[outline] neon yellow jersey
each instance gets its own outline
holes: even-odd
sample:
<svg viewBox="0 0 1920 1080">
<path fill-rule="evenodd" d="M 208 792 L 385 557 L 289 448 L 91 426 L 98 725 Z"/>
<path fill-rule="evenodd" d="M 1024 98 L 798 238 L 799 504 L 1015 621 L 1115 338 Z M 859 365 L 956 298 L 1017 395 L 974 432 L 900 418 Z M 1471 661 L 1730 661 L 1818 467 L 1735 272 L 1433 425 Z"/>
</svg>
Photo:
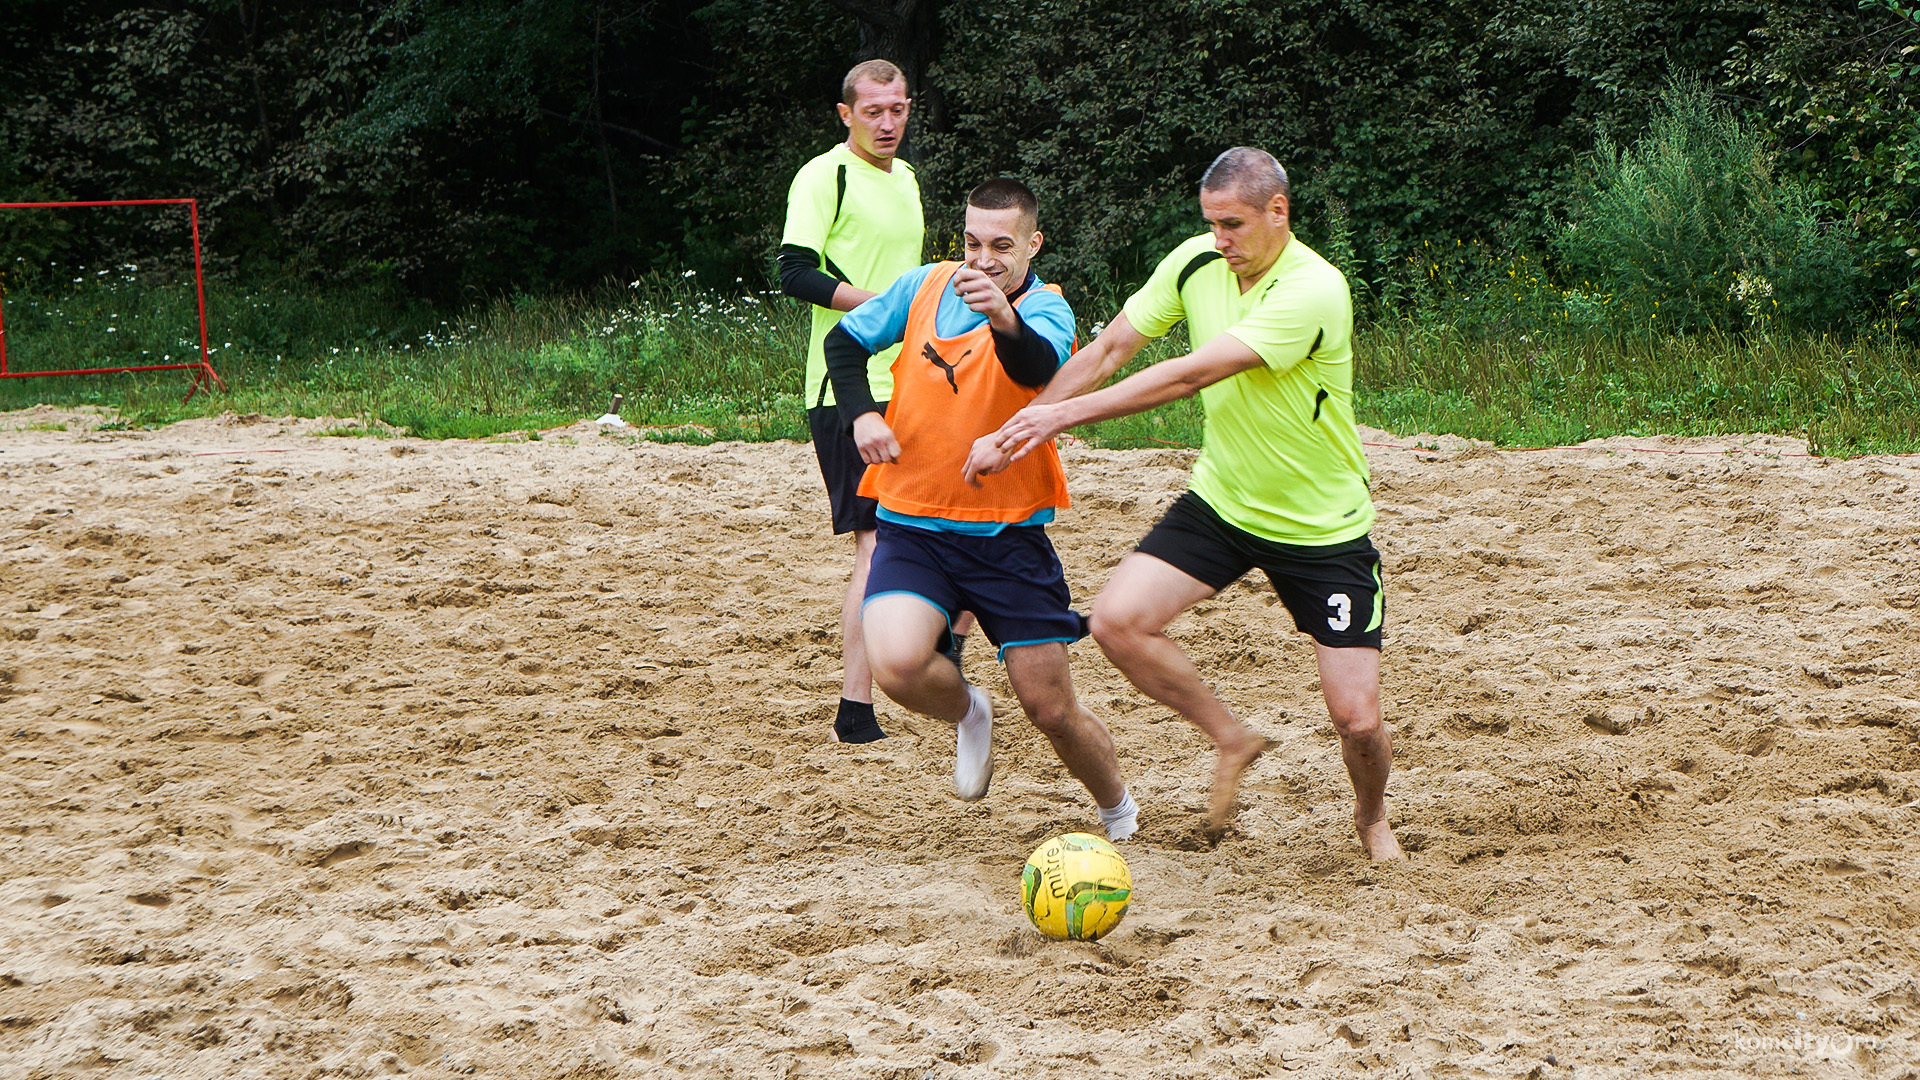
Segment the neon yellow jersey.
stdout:
<svg viewBox="0 0 1920 1080">
<path fill-rule="evenodd" d="M 924 228 L 920 193 L 912 166 L 897 157 L 886 172 L 866 162 L 843 143 L 809 161 L 798 171 L 790 187 L 782 244 L 807 248 L 822 255 L 822 272 L 870 292 L 881 293 L 900 275 L 921 265 Z M 803 393 L 807 409 L 834 404 L 822 349 L 823 340 L 844 313 L 813 305 Z M 898 347 L 875 354 L 869 362 L 868 376 L 876 401 L 888 401 L 892 391 L 891 366 Z"/>
<path fill-rule="evenodd" d="M 1194 469 L 1190 488 L 1228 522 L 1270 541 L 1307 546 L 1332 545 L 1367 534 L 1375 517 L 1368 487 L 1369 470 L 1355 425 L 1352 401 L 1352 299 L 1344 275 L 1297 238 L 1290 239 L 1267 274 L 1245 293 L 1207 234 L 1178 245 L 1123 307 L 1131 326 L 1148 337 L 1162 337 L 1184 317 L 1195 349 L 1225 332 L 1254 350 L 1266 363 L 1204 388 L 1199 392 L 1205 412 L 1204 449 Z"/>
</svg>

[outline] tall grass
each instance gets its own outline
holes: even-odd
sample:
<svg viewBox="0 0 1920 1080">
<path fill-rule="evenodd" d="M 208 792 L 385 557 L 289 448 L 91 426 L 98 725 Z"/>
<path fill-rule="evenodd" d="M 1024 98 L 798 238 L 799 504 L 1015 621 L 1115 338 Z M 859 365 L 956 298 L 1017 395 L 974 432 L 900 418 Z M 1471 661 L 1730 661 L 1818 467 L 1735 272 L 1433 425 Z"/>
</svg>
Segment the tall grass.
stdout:
<svg viewBox="0 0 1920 1080">
<path fill-rule="evenodd" d="M 1490 338 L 1409 322 L 1397 322 L 1363 333 L 1357 351 L 1357 410 L 1363 421 L 1391 431 L 1452 433 L 1509 446 L 1561 445 L 1605 436 L 1700 435 L 1758 432 L 1803 436 L 1820 453 L 1908 452 L 1920 447 L 1920 361 L 1911 345 L 1889 333 L 1859 338 L 1736 336 L 1712 332 L 1668 337 L 1581 329 Z"/>
<path fill-rule="evenodd" d="M 703 289 L 689 276 L 610 284 L 586 296 L 503 297 L 456 316 L 368 294 L 215 287 L 209 297 L 214 365 L 230 389 L 183 400 L 188 372 L 0 380 L 0 409 L 45 402 L 113 406 L 126 424 L 148 426 L 220 412 L 359 419 L 358 431 L 472 438 L 565 425 L 603 412 L 612 393 L 625 394 L 624 417 L 654 440 L 806 439 L 799 371 L 807 324 L 803 305 L 770 293 Z M 1744 333 L 1666 334 L 1582 315 L 1597 298 L 1554 287 L 1525 259 L 1475 272 L 1500 287 L 1446 282 L 1488 256 L 1468 253 L 1433 259 L 1426 317 L 1378 320 L 1356 337 L 1356 405 L 1361 422 L 1398 432 L 1456 433 L 1510 447 L 1562 444 L 1595 437 L 1763 432 L 1804 436 L 1823 454 L 1920 451 L 1920 361 L 1911 345 L 1884 329 L 1847 338 L 1777 333 L 1759 319 Z M 192 289 L 146 281 L 135 270 L 117 268 L 33 294 L 16 288 L 4 301 L 12 370 L 147 363 L 198 356 Z M 1103 446 L 1198 446 L 1203 418 L 1196 400 L 1085 428 L 1079 434 Z M 1129 371 L 1187 349 L 1179 330 L 1135 361 Z M 1085 301 L 1082 316 L 1113 309 Z"/>
<path fill-rule="evenodd" d="M 426 437 L 474 437 L 561 425 L 603 412 L 613 392 L 626 395 L 623 417 L 638 426 L 678 429 L 678 438 L 806 438 L 797 371 L 806 318 L 799 306 L 767 293 L 724 294 L 698 288 L 689 277 L 609 284 L 589 295 L 503 298 L 452 316 L 362 293 L 322 294 L 277 290 L 217 290 L 210 299 L 211 360 L 230 390 L 182 402 L 186 376 L 180 373 L 55 377 L 0 382 L 0 407 L 16 408 L 39 401 L 111 405 L 130 423 L 152 425 L 218 411 L 348 417 Z M 17 292 L 6 299 L 10 370 L 48 370 L 198 359 L 197 324 L 191 289 L 153 287 L 117 273 L 81 276 L 70 288 L 41 296 Z"/>
</svg>

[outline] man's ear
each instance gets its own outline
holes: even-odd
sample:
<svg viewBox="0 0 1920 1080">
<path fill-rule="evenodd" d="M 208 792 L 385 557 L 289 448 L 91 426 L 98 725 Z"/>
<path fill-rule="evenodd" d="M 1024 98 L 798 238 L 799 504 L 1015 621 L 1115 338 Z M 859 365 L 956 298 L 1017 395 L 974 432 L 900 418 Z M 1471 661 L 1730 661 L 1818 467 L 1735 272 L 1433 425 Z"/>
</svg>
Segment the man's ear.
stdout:
<svg viewBox="0 0 1920 1080">
<path fill-rule="evenodd" d="M 843 125 L 850 127 L 852 114 L 852 110 L 850 106 L 843 102 L 836 104 L 838 115 Z"/>
<path fill-rule="evenodd" d="M 1032 235 L 1030 242 L 1030 251 L 1028 257 L 1030 259 L 1037 256 L 1043 245 L 1044 241 L 1044 236 L 1040 231 L 1036 230 Z"/>
</svg>

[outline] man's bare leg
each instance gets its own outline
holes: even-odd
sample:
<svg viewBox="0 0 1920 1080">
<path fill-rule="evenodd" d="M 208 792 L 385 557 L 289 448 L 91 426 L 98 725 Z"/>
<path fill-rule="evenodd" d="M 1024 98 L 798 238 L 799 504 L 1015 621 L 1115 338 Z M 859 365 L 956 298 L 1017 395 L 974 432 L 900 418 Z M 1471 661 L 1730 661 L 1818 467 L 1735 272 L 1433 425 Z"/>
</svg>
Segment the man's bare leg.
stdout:
<svg viewBox="0 0 1920 1080">
<path fill-rule="evenodd" d="M 843 603 L 841 622 L 843 646 L 843 682 L 841 698 L 848 701 L 872 705 L 874 682 L 866 651 L 862 622 L 862 607 L 877 536 L 875 530 L 857 530 L 853 532 L 856 548 L 854 565 Z M 962 612 L 954 622 L 952 633 L 963 636 L 971 632 L 978 622 L 971 612 Z M 832 737 L 838 741 L 837 732 Z"/>
<path fill-rule="evenodd" d="M 956 725 L 968 712 L 970 701 L 966 684 L 959 671 L 934 649 L 941 633 L 948 628 L 943 612 L 915 595 L 893 594 L 879 596 L 865 606 L 864 629 L 873 677 L 888 697 L 903 707 Z"/>
<path fill-rule="evenodd" d="M 870 659 L 877 684 L 896 702 L 910 710 L 955 724 L 954 792 L 960 798 L 970 802 L 986 796 L 993 772 L 991 700 L 984 690 L 968 686 L 957 667 L 935 647 L 941 635 L 948 630 L 946 614 L 922 598 L 904 593 L 877 596 L 865 606 L 864 619 Z"/>
<path fill-rule="evenodd" d="M 1380 701 L 1380 652 L 1370 648 L 1332 648 L 1315 642 L 1315 648 L 1321 682 L 1330 718 L 1341 741 L 1342 756 L 1355 792 L 1355 831 L 1368 857 L 1380 861 L 1404 859 L 1404 855 L 1392 831 L 1385 803 L 1385 792 L 1391 768 L 1392 745 L 1390 732 L 1383 722 Z"/>
<path fill-rule="evenodd" d="M 1009 682 L 1029 720 L 1048 738 L 1061 762 L 1085 786 L 1099 807 L 1114 807 L 1126 794 L 1111 736 L 1105 724 L 1078 703 L 1072 684 L 1067 647 L 1061 642 L 1011 647 L 1004 654 Z"/>
<path fill-rule="evenodd" d="M 1238 781 L 1247 768 L 1272 743 L 1239 720 L 1207 686 L 1185 653 L 1163 633 L 1166 627 L 1185 609 L 1215 593 L 1215 589 L 1153 556 L 1135 552 L 1126 556 L 1095 600 L 1091 633 L 1107 657 L 1142 693 L 1178 713 L 1209 736 L 1217 750 L 1207 824 L 1214 833 L 1223 830 L 1233 817 Z"/>
<path fill-rule="evenodd" d="M 842 700 L 871 706 L 873 699 L 873 681 L 862 630 L 861 609 L 876 542 L 875 530 L 856 530 L 852 533 L 855 543 L 855 559 L 849 584 L 844 596 L 840 622 L 843 646 L 843 684 L 840 696 Z M 832 733 L 833 741 L 841 741 L 837 730 Z"/>
<path fill-rule="evenodd" d="M 872 530 L 857 530 L 853 532 L 856 549 L 853 570 L 843 602 L 841 625 L 843 637 L 843 685 L 841 696 L 851 701 L 871 703 L 873 699 L 873 680 L 864 642 L 861 611 L 876 541 L 876 533 Z"/>
</svg>

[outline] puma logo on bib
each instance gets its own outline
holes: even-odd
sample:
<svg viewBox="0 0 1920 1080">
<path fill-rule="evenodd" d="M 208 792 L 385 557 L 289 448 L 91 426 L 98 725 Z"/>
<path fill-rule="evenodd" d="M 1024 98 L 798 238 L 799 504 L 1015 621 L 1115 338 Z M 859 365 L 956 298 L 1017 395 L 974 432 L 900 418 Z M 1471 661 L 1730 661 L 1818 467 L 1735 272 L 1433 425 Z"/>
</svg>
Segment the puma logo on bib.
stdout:
<svg viewBox="0 0 1920 1080">
<path fill-rule="evenodd" d="M 923 344 L 923 355 L 932 363 L 942 369 L 955 395 L 959 393 L 955 376 L 955 364 L 947 363 L 931 343 Z M 963 359 L 973 351 L 969 349 L 962 353 L 959 359 Z"/>
</svg>

